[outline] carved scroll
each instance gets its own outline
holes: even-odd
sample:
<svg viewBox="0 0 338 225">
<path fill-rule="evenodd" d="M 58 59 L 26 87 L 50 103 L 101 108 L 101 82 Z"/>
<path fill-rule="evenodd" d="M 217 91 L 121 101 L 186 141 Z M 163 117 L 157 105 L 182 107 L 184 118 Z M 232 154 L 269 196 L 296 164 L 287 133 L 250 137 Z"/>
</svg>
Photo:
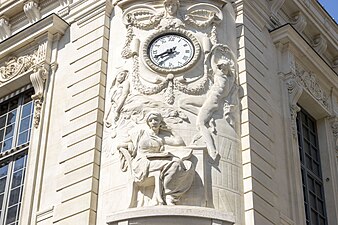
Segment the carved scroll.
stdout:
<svg viewBox="0 0 338 225">
<path fill-rule="evenodd" d="M 31 97 L 34 101 L 34 108 L 35 106 L 34 115 L 34 127 L 37 128 L 39 124 L 43 101 L 44 84 L 47 77 L 48 72 L 44 65 L 37 65 L 34 69 L 34 71 L 30 76 L 31 81 L 35 91 L 35 94 Z"/>
<path fill-rule="evenodd" d="M 298 101 L 303 91 L 303 89 L 297 82 L 294 78 L 292 78 L 286 81 L 289 97 L 289 103 L 291 119 L 291 123 L 292 133 L 295 138 L 297 138 L 297 121 L 296 123 L 297 114 L 301 109 L 297 104 Z"/>
</svg>

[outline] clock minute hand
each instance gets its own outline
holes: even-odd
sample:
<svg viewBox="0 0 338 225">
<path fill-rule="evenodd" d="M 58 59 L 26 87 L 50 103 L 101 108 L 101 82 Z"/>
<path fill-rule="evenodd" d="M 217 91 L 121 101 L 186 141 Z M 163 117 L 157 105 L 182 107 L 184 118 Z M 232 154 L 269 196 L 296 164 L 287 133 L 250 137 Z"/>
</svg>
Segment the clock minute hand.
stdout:
<svg viewBox="0 0 338 225">
<path fill-rule="evenodd" d="M 171 49 L 167 49 L 166 51 L 160 54 L 154 56 L 154 58 L 159 58 L 159 57 L 163 58 L 165 55 L 169 54 L 169 50 Z"/>
<path fill-rule="evenodd" d="M 154 58 L 158 58 L 161 57 L 162 58 L 167 55 L 172 54 L 173 54 L 176 48 L 176 45 L 175 47 L 168 49 L 164 52 L 160 54 L 154 56 Z"/>
</svg>

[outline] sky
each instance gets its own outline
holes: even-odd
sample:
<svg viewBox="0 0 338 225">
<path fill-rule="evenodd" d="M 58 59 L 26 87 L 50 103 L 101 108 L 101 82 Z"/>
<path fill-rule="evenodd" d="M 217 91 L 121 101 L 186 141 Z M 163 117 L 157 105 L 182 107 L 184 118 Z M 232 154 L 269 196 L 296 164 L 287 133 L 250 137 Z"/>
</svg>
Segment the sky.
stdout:
<svg viewBox="0 0 338 225">
<path fill-rule="evenodd" d="M 335 19 L 336 23 L 338 23 L 338 0 L 318 0 L 320 3 L 331 16 Z"/>
</svg>

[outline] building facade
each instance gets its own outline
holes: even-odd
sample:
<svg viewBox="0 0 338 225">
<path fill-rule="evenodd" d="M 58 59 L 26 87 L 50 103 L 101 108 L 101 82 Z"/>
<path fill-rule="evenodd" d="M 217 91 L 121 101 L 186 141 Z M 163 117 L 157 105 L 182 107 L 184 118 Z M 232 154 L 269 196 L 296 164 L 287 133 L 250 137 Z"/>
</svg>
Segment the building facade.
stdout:
<svg viewBox="0 0 338 225">
<path fill-rule="evenodd" d="M 250 1 L 206 0 L 146 0 L 142 1 L 126 0 L 0 0 L 0 224 L 35 225 L 171 224 L 304 225 L 338 225 L 338 25 L 315 0 L 254 0 Z"/>
</svg>

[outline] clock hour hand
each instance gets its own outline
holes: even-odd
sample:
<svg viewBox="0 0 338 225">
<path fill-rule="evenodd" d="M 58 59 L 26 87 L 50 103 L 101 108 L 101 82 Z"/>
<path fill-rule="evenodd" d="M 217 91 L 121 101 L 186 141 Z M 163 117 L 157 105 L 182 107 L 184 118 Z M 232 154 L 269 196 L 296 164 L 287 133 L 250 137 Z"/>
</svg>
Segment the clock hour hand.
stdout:
<svg viewBox="0 0 338 225">
<path fill-rule="evenodd" d="M 155 59 L 156 57 L 156 59 L 160 57 L 162 58 L 168 55 L 170 55 L 174 53 L 176 48 L 176 45 L 175 47 L 168 49 L 164 52 L 160 54 L 154 56 Z"/>
<path fill-rule="evenodd" d="M 165 56 L 162 57 L 161 56 L 162 61 L 161 61 L 157 64 L 162 65 L 166 62 L 164 61 L 168 61 L 166 60 L 170 59 L 174 57 L 178 54 L 180 53 L 176 51 L 175 51 L 171 52 L 171 53 L 167 55 L 166 54 L 166 58 L 164 58 Z"/>
</svg>

